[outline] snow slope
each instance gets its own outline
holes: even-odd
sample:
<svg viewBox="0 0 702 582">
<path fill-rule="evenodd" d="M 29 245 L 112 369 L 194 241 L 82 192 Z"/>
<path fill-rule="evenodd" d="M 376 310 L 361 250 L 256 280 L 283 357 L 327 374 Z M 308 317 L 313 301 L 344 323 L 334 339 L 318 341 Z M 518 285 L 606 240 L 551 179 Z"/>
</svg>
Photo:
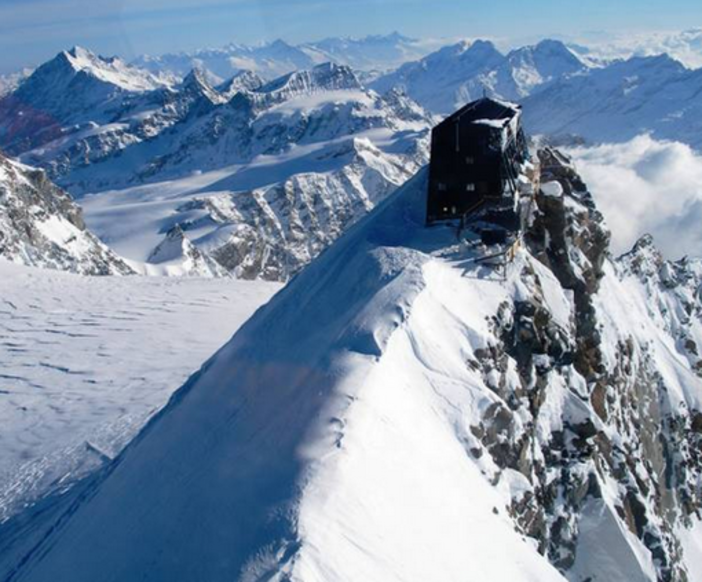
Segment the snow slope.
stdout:
<svg viewBox="0 0 702 582">
<path fill-rule="evenodd" d="M 559 181 L 562 191 L 541 196 L 527 238 L 504 274 L 474 260 L 489 251 L 472 242 L 457 243 L 454 228 L 423 228 L 426 171 L 417 176 L 346 233 L 240 329 L 233 339 L 192 377 L 112 465 L 54 512 L 55 526 L 24 525 L 32 546 L 13 550 L 4 562 L 10 580 L 134 580 L 147 573 L 155 579 L 354 581 L 361 580 L 565 580 L 554 565 L 574 580 L 682 580 L 683 572 L 695 577 L 673 532 L 683 527 L 687 549 L 699 541 L 686 518 L 699 504 L 696 419 L 702 405 L 702 381 L 685 355 L 693 352 L 648 312 L 644 293 L 693 302 L 693 316 L 679 322 L 699 340 L 699 299 L 688 294 L 701 272 L 683 264 L 674 272 L 690 274 L 683 287 L 649 278 L 663 272 L 640 247 L 621 267 L 607 259 L 607 233 L 589 195 L 566 160 L 549 151 L 541 154 L 544 182 Z M 667 470 L 678 477 L 661 480 Z"/>
<path fill-rule="evenodd" d="M 453 411 L 425 378 L 412 379 L 410 338 L 392 334 L 421 289 L 423 254 L 407 249 L 382 249 L 388 235 L 377 221 L 361 226 L 302 274 L 266 310 L 243 327 L 235 339 L 197 374 L 131 447 L 85 507 L 68 523 L 52 553 L 13 578 L 20 580 L 44 577 L 43 570 L 72 580 L 135 579 L 147 570 L 158 579 L 230 580 L 238 575 L 241 580 L 288 577 L 294 580 L 396 580 L 456 579 L 470 571 L 486 579 L 561 580 L 560 576 L 514 532 L 506 516 L 493 513 L 499 498 L 466 453 L 452 427 Z M 109 528 L 109 535 L 96 537 L 89 523 Z M 403 214 L 396 197 L 392 215 Z M 512 560 L 497 559 L 508 551 Z M 395 231 L 401 241 L 407 234 Z"/>
<path fill-rule="evenodd" d="M 152 414 L 164 405 L 173 391 L 262 304 L 280 287 L 269 283 L 242 283 L 230 280 L 176 279 L 133 277 L 86 277 L 11 264 L 0 259 L 0 416 L 0 522 L 31 502 L 99 467 L 107 457 L 114 457 L 136 434 Z"/>
</svg>

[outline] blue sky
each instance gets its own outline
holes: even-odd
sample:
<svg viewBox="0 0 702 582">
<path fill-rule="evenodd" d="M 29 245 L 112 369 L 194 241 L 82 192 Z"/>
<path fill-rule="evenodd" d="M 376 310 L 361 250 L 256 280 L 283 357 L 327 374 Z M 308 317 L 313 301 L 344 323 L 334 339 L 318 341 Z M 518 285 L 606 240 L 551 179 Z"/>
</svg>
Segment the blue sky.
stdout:
<svg viewBox="0 0 702 582">
<path fill-rule="evenodd" d="M 0 74 L 42 62 L 64 48 L 79 44 L 105 55 L 119 54 L 128 58 L 141 53 L 158 53 L 222 45 L 231 42 L 250 43 L 278 38 L 296 42 L 340 35 L 360 36 L 397 31 L 413 36 L 450 38 L 484 36 L 519 39 L 562 34 L 571 35 L 591 31 L 683 29 L 702 25 L 702 3 L 698 0 L 474 0 L 107 0 L 0 0 Z"/>
</svg>

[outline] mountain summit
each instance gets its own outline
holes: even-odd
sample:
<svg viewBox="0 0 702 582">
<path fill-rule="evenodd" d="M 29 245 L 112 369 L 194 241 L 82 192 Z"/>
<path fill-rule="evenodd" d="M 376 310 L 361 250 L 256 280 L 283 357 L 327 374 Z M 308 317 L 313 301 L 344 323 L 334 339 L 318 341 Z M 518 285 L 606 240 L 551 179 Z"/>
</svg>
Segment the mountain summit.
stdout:
<svg viewBox="0 0 702 582">
<path fill-rule="evenodd" d="M 483 259 L 496 248 L 485 249 L 468 231 L 458 241 L 454 227 L 424 227 L 427 175 L 422 171 L 328 249 L 261 310 L 173 398 L 117 460 L 34 527 L 33 542 L 13 547 L 12 580 L 70 579 L 75 582 L 137 579 L 146 572 L 155 579 L 321 581 L 396 580 L 400 581 L 459 580 L 472 572 L 487 580 L 544 581 L 583 580 L 681 581 L 694 572 L 694 534 L 700 504 L 702 389 L 699 354 L 702 341 L 699 265 L 659 263 L 646 240 L 621 262 L 608 256 L 608 233 L 588 191 L 567 158 L 552 149 L 539 152 L 542 185 L 530 224 L 502 272 Z"/>
</svg>

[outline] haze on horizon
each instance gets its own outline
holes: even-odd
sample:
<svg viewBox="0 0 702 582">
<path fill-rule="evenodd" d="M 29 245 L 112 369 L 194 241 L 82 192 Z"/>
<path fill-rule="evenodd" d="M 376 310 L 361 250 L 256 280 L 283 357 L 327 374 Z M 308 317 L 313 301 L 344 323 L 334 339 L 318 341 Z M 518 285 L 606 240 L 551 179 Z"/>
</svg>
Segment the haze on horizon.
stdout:
<svg viewBox="0 0 702 582">
<path fill-rule="evenodd" d="M 481 37 L 501 39 L 504 44 L 528 42 L 541 37 L 606 37 L 611 31 L 679 30 L 702 24 L 702 10 L 696 0 L 670 0 L 664 12 L 655 0 L 619 0 L 616 5 L 607 0 L 537 0 L 528 4 L 514 0 L 494 0 L 488 3 L 474 1 L 438 0 L 429 3 L 418 0 L 203 0 L 122 0 L 108 3 L 85 0 L 1 0 L 0 8 L 0 75 L 38 64 L 72 45 L 84 45 L 104 55 L 118 54 L 128 59 L 140 54 L 155 54 L 221 46 L 231 42 L 251 44 L 280 38 L 293 43 L 312 41 L 331 36 L 363 36 L 397 31 L 413 37 L 447 39 Z"/>
</svg>

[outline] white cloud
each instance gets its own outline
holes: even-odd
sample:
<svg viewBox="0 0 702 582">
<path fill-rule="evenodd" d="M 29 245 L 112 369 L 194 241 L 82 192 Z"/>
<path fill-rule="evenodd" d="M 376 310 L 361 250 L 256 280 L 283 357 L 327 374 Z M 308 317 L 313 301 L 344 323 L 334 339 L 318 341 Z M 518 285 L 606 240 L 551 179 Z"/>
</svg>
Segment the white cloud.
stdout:
<svg viewBox="0 0 702 582">
<path fill-rule="evenodd" d="M 702 256 L 702 156 L 686 145 L 678 142 L 657 141 L 644 134 L 626 143 L 572 149 L 569 153 L 574 157 L 579 170 L 603 213 L 612 232 L 612 249 L 614 253 L 626 252 L 642 234 L 649 233 L 653 235 L 657 245 L 667 258 L 676 259 L 685 255 Z"/>
</svg>

